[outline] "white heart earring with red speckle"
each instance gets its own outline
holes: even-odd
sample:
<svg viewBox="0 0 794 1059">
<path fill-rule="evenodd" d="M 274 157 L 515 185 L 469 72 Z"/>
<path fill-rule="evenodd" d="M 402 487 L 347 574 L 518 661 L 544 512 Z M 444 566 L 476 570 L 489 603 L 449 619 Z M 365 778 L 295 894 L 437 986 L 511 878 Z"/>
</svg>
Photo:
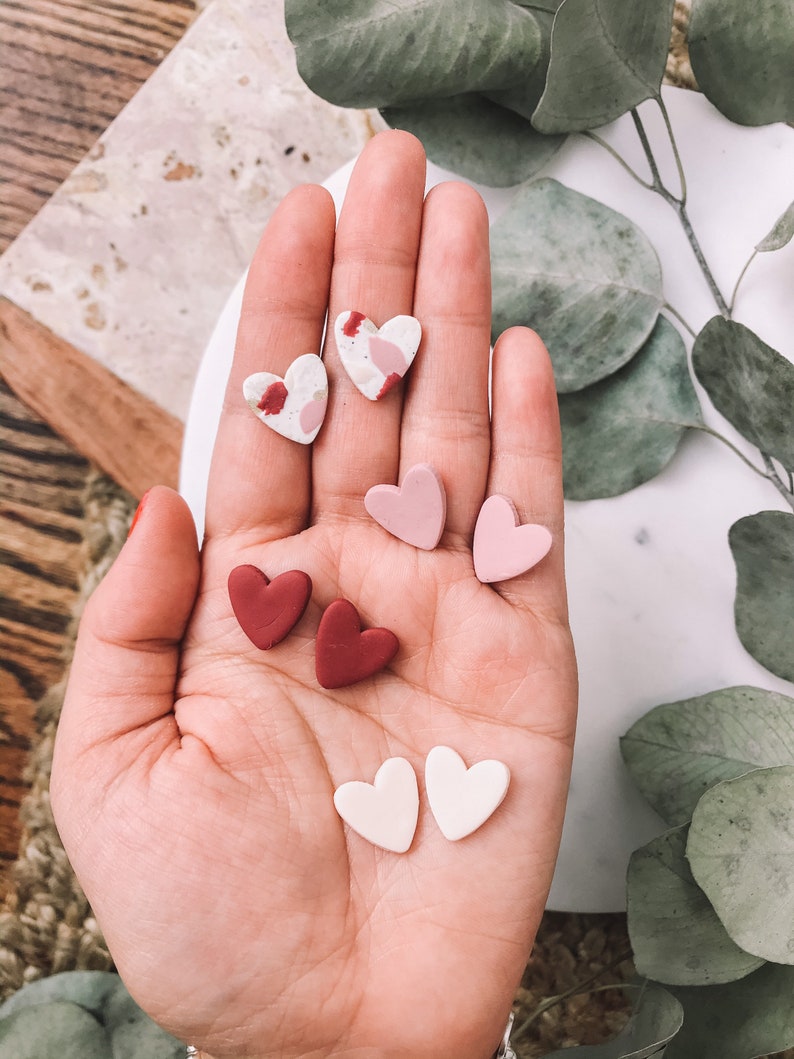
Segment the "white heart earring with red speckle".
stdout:
<svg viewBox="0 0 794 1059">
<path fill-rule="evenodd" d="M 259 372 L 246 378 L 243 385 L 243 392 L 246 402 L 257 417 L 276 432 L 289 439 L 306 445 L 314 441 L 321 426 L 326 412 L 328 396 L 328 384 L 326 370 L 321 358 L 315 354 L 306 354 L 294 360 L 283 377 L 269 372 Z"/>
<path fill-rule="evenodd" d="M 335 320 L 334 333 L 340 357 L 347 373 L 355 385 L 364 396 L 373 401 L 381 400 L 403 377 L 414 360 L 421 340 L 422 330 L 419 321 L 412 316 L 404 315 L 393 317 L 379 328 L 361 312 L 349 310 L 340 314 Z"/>
</svg>

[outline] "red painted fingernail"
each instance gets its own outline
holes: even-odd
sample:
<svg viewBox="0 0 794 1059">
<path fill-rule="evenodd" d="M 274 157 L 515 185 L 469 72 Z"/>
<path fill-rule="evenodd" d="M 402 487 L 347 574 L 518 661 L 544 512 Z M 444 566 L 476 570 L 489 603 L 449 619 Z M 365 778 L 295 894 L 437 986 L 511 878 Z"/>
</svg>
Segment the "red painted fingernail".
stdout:
<svg viewBox="0 0 794 1059">
<path fill-rule="evenodd" d="M 142 513 L 145 506 L 151 490 L 147 490 L 142 497 L 136 510 L 130 525 L 127 536 L 127 540 L 131 535 Z"/>
</svg>

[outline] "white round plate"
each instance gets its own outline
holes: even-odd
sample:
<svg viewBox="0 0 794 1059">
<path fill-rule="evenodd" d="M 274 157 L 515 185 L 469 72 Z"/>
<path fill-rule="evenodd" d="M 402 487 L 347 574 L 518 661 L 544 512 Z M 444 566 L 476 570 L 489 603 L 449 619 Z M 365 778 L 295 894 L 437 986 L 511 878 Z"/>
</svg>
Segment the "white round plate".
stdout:
<svg viewBox="0 0 794 1059">
<path fill-rule="evenodd" d="M 622 762 L 617 741 L 636 719 L 656 705 L 743 683 L 794 694 L 794 686 L 771 675 L 743 651 L 733 623 L 734 568 L 727 541 L 728 528 L 739 517 L 765 509 L 784 509 L 776 491 L 716 440 L 700 434 L 687 438 L 670 466 L 659 477 L 616 499 L 567 503 L 567 572 L 572 624 L 580 670 L 580 718 L 568 810 L 549 907 L 569 911 L 618 911 L 625 906 L 625 871 L 631 851 L 661 831 L 664 825 L 637 793 Z M 687 175 L 689 214 L 722 292 L 728 297 L 747 256 L 791 201 L 794 166 L 794 134 L 783 125 L 751 130 L 728 123 L 700 94 L 666 88 L 665 96 Z M 572 137 L 543 172 L 625 214 L 649 234 L 662 262 L 666 298 L 697 331 L 717 310 L 671 208 L 638 185 L 601 146 L 581 136 Z M 219 319 L 200 368 L 186 428 L 180 483 L 201 531 L 210 457 L 232 353 L 244 282 L 242 277 Z M 740 290 L 735 317 L 789 358 L 794 351 L 794 242 L 782 250 L 757 256 Z M 646 169 L 629 116 L 599 132 L 643 173 Z M 493 221 L 509 204 L 514 191 L 480 188 Z M 665 143 L 663 126 L 653 103 L 640 108 L 654 144 Z M 339 210 L 353 161 L 326 182 Z M 705 421 L 741 446 L 741 440 L 703 398 Z M 669 186 L 675 187 L 675 168 L 669 150 L 662 150 L 661 167 Z M 431 164 L 428 187 L 452 176 Z"/>
</svg>

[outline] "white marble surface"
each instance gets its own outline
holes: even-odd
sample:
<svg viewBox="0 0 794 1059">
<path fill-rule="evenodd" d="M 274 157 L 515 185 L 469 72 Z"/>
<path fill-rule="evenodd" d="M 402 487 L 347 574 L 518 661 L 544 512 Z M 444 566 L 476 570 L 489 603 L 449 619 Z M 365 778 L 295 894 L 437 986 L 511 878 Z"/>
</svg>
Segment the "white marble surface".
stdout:
<svg viewBox="0 0 794 1059">
<path fill-rule="evenodd" d="M 620 498 L 567 504 L 567 568 L 572 622 L 581 675 L 580 718 L 570 798 L 560 855 L 549 904 L 559 910 L 612 911 L 624 907 L 624 876 L 630 852 L 664 828 L 634 789 L 621 761 L 617 739 L 651 706 L 745 682 L 794 695 L 794 686 L 769 674 L 743 650 L 736 635 L 732 615 L 735 576 L 726 531 L 735 519 L 765 508 L 782 508 L 777 492 L 716 440 L 692 435 L 663 474 Z M 667 90 L 666 97 L 688 174 L 691 217 L 723 291 L 729 292 L 753 245 L 764 236 L 791 199 L 790 173 L 794 172 L 794 135 L 787 128 L 743 129 L 723 120 L 702 97 L 682 90 Z M 627 214 L 649 234 L 662 260 L 666 298 L 698 330 L 716 311 L 670 207 L 635 184 L 599 145 L 574 136 L 545 173 Z M 182 488 L 201 524 L 212 439 L 233 345 L 242 289 L 242 279 L 220 318 L 202 364 L 187 426 L 182 472 Z M 758 258 L 744 282 L 735 315 L 790 359 L 794 351 L 794 244 Z M 641 165 L 629 118 L 603 131 L 608 138 Z M 352 162 L 327 181 L 338 205 L 342 199 Z M 484 191 L 493 220 L 504 208 L 512 192 Z M 707 423 L 743 444 L 704 399 Z M 431 166 L 429 184 L 449 176 Z M 660 132 L 645 106 L 655 143 Z M 671 174 L 672 158 L 666 157 L 663 168 Z"/>
<path fill-rule="evenodd" d="M 269 214 L 292 185 L 321 180 L 361 148 L 372 133 L 372 114 L 335 108 L 311 94 L 298 75 L 279 0 L 213 0 L 171 53 L 0 260 L 0 291 L 46 326 L 176 416 L 184 420 L 201 355 L 224 302 L 251 255 Z"/>
</svg>

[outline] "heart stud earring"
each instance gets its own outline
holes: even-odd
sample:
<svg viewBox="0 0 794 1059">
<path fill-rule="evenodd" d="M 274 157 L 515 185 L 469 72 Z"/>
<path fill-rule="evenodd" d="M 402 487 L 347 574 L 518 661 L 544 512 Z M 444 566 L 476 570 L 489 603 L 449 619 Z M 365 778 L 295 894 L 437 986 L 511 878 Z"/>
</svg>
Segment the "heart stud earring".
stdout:
<svg viewBox="0 0 794 1059">
<path fill-rule="evenodd" d="M 329 690 L 348 686 L 370 677 L 388 665 L 399 649 L 399 643 L 395 634 L 386 628 L 373 628 L 361 631 L 360 617 L 356 608 L 349 600 L 337 599 L 329 605 L 322 615 L 317 632 L 315 662 L 317 679 L 321 686 Z"/>
<path fill-rule="evenodd" d="M 489 497 L 482 506 L 475 526 L 473 542 L 473 560 L 476 577 L 485 584 L 510 579 L 527 571 L 543 559 L 551 547 L 552 535 L 546 527 L 536 524 L 519 524 L 519 518 L 514 504 L 509 498 L 496 494 Z"/>
<path fill-rule="evenodd" d="M 379 328 L 362 313 L 349 310 L 340 314 L 335 321 L 334 332 L 338 351 L 345 370 L 355 385 L 364 396 L 373 401 L 381 400 L 403 377 L 413 362 L 421 340 L 421 326 L 416 318 L 406 315 L 396 316 Z"/>
<path fill-rule="evenodd" d="M 380 767 L 372 784 L 357 780 L 344 783 L 334 793 L 334 803 L 340 817 L 357 833 L 376 846 L 397 853 L 404 853 L 410 848 L 417 826 L 419 803 L 416 775 L 410 763 L 403 757 L 388 758 Z"/>
<path fill-rule="evenodd" d="M 446 515 L 446 494 L 441 479 L 430 464 L 423 463 L 412 466 L 405 475 L 401 486 L 377 485 L 369 489 L 364 498 L 364 506 L 370 516 L 392 535 L 405 542 L 423 550 L 431 550 L 436 547 L 443 532 Z"/>
<path fill-rule="evenodd" d="M 440 829 L 448 840 L 457 841 L 473 833 L 493 814 L 505 798 L 510 780 L 510 772 L 506 765 L 496 760 L 483 760 L 468 768 L 459 754 L 447 746 L 435 746 L 429 752 L 425 766 L 425 783 L 431 810 Z"/>
<path fill-rule="evenodd" d="M 289 439 L 304 444 L 310 444 L 316 437 L 322 424 L 327 407 L 328 391 L 327 373 L 321 358 L 314 354 L 306 354 L 293 361 L 283 378 L 270 372 L 259 372 L 246 378 L 243 385 L 243 392 L 246 402 L 257 417 L 276 432 Z"/>
<path fill-rule="evenodd" d="M 312 592 L 312 581 L 308 574 L 298 570 L 291 570 L 276 576 L 271 582 L 260 569 L 252 565 L 242 565 L 233 569 L 228 579 L 228 590 L 233 611 L 243 631 L 252 643 L 261 650 L 268 650 L 282 641 L 301 619 L 307 607 Z"/>
</svg>

